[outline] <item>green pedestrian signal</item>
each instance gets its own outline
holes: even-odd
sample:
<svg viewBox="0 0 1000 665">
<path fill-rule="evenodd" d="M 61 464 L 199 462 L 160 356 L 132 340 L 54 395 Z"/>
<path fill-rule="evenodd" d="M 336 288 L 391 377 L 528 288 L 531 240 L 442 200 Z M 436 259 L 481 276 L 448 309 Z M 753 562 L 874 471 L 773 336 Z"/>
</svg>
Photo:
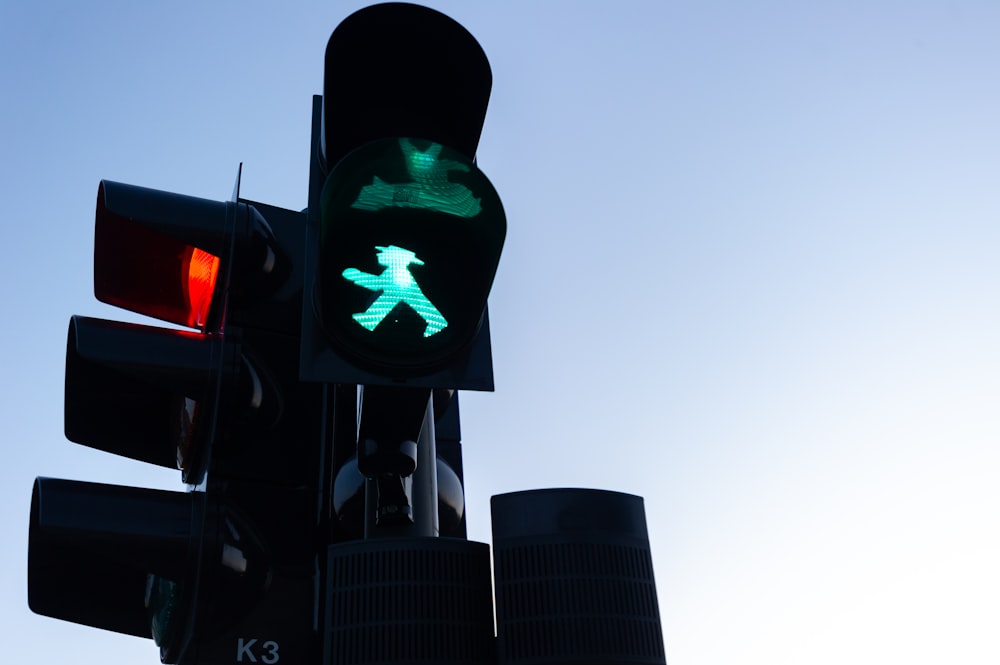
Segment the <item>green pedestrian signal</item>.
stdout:
<svg viewBox="0 0 1000 665">
<path fill-rule="evenodd" d="M 322 192 L 315 307 L 323 331 L 338 350 L 360 366 L 388 377 L 405 377 L 439 369 L 470 345 L 479 329 L 505 237 L 506 221 L 501 202 L 491 183 L 468 157 L 439 143 L 412 137 L 395 137 L 371 142 L 346 155 L 329 173 Z"/>
<path fill-rule="evenodd" d="M 444 329 L 448 325 L 446 320 L 422 292 L 409 270 L 409 264 L 424 265 L 413 252 L 396 246 L 378 247 L 378 261 L 386 269 L 377 276 L 352 268 L 344 269 L 343 276 L 350 281 L 369 290 L 381 292 L 365 312 L 353 314 L 354 320 L 367 330 L 373 331 L 399 303 L 403 303 L 411 307 L 428 324 L 422 335 L 428 337 Z"/>
</svg>

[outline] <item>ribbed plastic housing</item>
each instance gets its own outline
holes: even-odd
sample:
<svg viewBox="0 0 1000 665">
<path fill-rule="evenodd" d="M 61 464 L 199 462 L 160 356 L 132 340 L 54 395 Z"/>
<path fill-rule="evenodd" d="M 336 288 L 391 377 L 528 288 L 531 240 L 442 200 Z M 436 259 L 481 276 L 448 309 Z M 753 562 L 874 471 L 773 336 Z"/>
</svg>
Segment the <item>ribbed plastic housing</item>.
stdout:
<svg viewBox="0 0 1000 665">
<path fill-rule="evenodd" d="M 632 495 L 588 489 L 546 489 L 493 496 L 492 509 L 496 595 L 498 664 L 540 664 L 609 665 L 635 664 L 666 665 L 663 641 L 642 498 Z"/>
<path fill-rule="evenodd" d="M 495 647 L 489 551 L 488 545 L 464 540 L 439 538 L 357 540 L 328 548 L 327 621 L 324 649 L 324 665 L 384 664 L 389 665 L 431 664 L 494 665 Z"/>
</svg>

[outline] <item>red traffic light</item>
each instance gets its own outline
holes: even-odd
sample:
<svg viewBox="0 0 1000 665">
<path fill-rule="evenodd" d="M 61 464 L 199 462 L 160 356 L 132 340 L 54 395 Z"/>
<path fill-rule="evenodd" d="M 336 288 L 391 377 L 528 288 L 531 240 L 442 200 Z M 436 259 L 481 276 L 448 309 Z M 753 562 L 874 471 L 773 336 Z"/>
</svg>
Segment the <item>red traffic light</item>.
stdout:
<svg viewBox="0 0 1000 665">
<path fill-rule="evenodd" d="M 230 254 L 227 227 L 231 227 L 229 204 L 102 180 L 99 186 L 96 210 L 94 271 L 95 296 L 103 302 L 176 324 L 202 329 L 209 326 L 222 260 Z"/>
</svg>

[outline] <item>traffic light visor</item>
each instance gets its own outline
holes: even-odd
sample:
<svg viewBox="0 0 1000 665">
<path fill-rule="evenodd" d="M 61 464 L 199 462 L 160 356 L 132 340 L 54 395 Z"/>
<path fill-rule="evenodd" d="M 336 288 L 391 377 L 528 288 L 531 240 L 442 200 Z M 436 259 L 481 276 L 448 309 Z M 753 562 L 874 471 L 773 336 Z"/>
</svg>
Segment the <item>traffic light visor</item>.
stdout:
<svg viewBox="0 0 1000 665">
<path fill-rule="evenodd" d="M 389 2 L 372 5 L 359 10 L 342 21 L 330 37 L 325 54 L 321 155 L 327 170 L 331 170 L 350 152 L 372 141 L 396 136 L 419 136 L 448 146 L 470 159 L 475 156 L 488 106 L 492 83 L 492 74 L 486 54 L 471 33 L 453 19 L 436 10 L 408 3 Z M 407 74 L 399 74 L 401 66 Z"/>
</svg>

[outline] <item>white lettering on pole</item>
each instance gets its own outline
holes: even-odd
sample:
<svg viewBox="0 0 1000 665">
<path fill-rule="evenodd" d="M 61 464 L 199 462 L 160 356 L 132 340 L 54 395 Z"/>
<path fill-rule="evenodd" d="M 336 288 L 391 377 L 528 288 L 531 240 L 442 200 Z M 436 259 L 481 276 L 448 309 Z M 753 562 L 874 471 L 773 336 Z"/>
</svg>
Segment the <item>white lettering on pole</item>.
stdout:
<svg viewBox="0 0 1000 665">
<path fill-rule="evenodd" d="M 277 642 L 270 640 L 263 643 L 263 648 L 267 650 L 267 654 L 262 657 L 262 661 L 267 665 L 275 665 L 279 660 L 278 650 L 279 646 Z"/>
<path fill-rule="evenodd" d="M 237 649 L 236 662 L 240 663 L 244 662 L 253 663 L 258 663 L 258 655 L 255 654 L 254 645 L 258 642 L 257 638 L 249 639 L 239 638 L 237 644 Z M 279 643 L 273 640 L 268 640 L 260 644 L 265 653 L 260 656 L 260 660 L 266 665 L 276 665 L 279 661 Z"/>
<path fill-rule="evenodd" d="M 252 663 L 256 663 L 257 660 L 251 649 L 256 642 L 256 638 L 245 641 L 244 638 L 239 638 L 238 641 L 236 662 L 244 662 L 244 655 L 246 656 L 247 660 Z"/>
</svg>

